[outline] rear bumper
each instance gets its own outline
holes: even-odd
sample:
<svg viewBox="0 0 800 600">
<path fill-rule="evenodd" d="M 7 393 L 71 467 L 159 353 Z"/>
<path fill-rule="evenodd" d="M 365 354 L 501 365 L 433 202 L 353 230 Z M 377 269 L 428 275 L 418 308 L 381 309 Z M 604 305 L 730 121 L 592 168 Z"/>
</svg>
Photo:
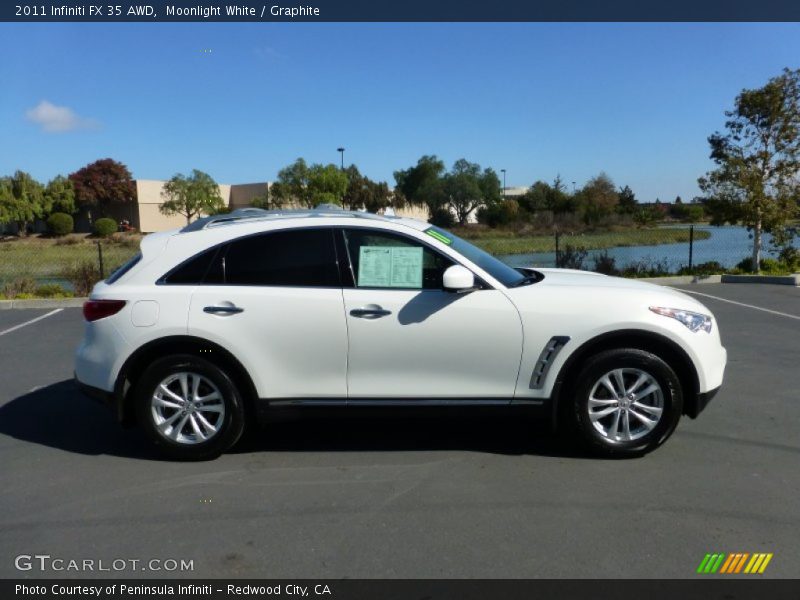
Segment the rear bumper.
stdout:
<svg viewBox="0 0 800 600">
<path fill-rule="evenodd" d="M 75 383 L 75 385 L 82 394 L 116 411 L 117 409 L 117 400 L 116 395 L 112 392 L 108 392 L 105 390 L 82 382 L 74 372 L 71 377 Z"/>
<path fill-rule="evenodd" d="M 685 414 L 694 420 L 702 412 L 713 398 L 714 398 L 721 388 L 720 386 L 710 390 L 696 395 L 694 401 L 688 406 L 686 408 Z"/>
</svg>

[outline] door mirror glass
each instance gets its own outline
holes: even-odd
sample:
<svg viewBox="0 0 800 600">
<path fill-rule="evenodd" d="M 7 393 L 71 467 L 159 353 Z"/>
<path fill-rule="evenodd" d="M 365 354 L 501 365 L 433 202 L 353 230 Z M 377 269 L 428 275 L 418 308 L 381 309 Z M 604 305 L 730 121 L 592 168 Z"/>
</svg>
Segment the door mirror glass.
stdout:
<svg viewBox="0 0 800 600">
<path fill-rule="evenodd" d="M 447 291 L 452 291 L 456 292 L 469 290 L 475 288 L 475 280 L 472 272 L 466 268 L 460 265 L 453 265 L 446 269 L 443 275 L 443 288 Z"/>
</svg>

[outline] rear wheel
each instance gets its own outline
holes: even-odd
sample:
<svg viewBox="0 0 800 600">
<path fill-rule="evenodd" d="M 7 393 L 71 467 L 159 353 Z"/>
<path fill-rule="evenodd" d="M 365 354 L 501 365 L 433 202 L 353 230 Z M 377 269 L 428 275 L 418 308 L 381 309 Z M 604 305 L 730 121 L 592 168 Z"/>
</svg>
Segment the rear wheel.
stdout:
<svg viewBox="0 0 800 600">
<path fill-rule="evenodd" d="M 577 435 L 595 453 L 608 456 L 636 456 L 651 451 L 663 443 L 674 431 L 682 413 L 683 397 L 680 381 L 671 367 L 659 357 L 649 352 L 636 349 L 615 349 L 602 352 L 587 361 L 577 376 L 571 400 L 569 419 Z"/>
<path fill-rule="evenodd" d="M 136 404 L 138 420 L 147 434 L 169 458 L 183 460 L 201 460 L 214 458 L 232 446 L 241 437 L 244 427 L 244 412 L 241 396 L 234 383 L 224 370 L 205 360 L 189 355 L 179 355 L 158 360 L 147 369 L 136 387 Z"/>
</svg>

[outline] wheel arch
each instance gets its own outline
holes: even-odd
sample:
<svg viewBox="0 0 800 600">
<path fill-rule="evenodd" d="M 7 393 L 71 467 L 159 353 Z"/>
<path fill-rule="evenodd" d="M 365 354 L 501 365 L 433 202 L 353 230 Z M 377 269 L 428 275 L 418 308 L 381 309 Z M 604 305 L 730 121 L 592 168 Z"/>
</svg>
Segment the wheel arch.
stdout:
<svg viewBox="0 0 800 600">
<path fill-rule="evenodd" d="M 695 407 L 700 386 L 698 373 L 690 357 L 680 345 L 665 336 L 651 331 L 632 329 L 626 329 L 602 334 L 585 342 L 571 353 L 558 372 L 551 395 L 551 416 L 553 428 L 557 427 L 560 413 L 559 408 L 563 396 L 569 392 L 570 377 L 575 376 L 588 358 L 602 351 L 623 348 L 632 348 L 647 351 L 658 356 L 670 365 L 680 380 L 684 398 L 683 414 L 692 415 L 696 414 Z"/>
<path fill-rule="evenodd" d="M 135 420 L 135 412 L 133 404 L 134 391 L 140 374 L 156 359 L 176 354 L 186 354 L 200 357 L 224 369 L 233 380 L 243 397 L 245 408 L 245 415 L 248 420 L 255 415 L 255 404 L 258 397 L 255 386 L 247 371 L 231 352 L 218 344 L 198 337 L 181 335 L 161 338 L 148 342 L 136 350 L 128 357 L 120 370 L 115 383 L 114 393 L 117 400 L 118 420 L 125 425 L 132 425 Z"/>
</svg>

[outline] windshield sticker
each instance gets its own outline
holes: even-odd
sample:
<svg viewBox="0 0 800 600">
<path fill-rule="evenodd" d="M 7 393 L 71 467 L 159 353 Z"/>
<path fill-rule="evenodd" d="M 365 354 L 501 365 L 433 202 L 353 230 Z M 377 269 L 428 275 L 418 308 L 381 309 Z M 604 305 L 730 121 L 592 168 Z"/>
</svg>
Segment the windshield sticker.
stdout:
<svg viewBox="0 0 800 600">
<path fill-rule="evenodd" d="M 421 289 L 422 285 L 422 269 L 423 249 L 418 247 L 361 246 L 359 254 L 358 287 L 388 287 Z"/>
</svg>

